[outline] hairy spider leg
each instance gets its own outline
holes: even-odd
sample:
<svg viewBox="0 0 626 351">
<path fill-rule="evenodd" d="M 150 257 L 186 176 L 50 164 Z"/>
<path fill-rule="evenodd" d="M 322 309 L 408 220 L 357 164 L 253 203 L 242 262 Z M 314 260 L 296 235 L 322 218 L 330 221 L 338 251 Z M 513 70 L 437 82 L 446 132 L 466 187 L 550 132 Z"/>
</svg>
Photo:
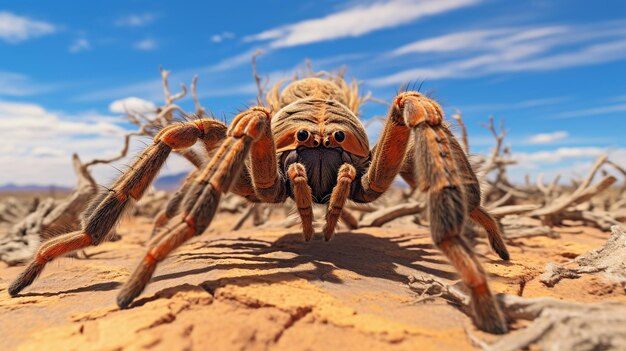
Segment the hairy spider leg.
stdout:
<svg viewBox="0 0 626 351">
<path fill-rule="evenodd" d="M 90 245 L 97 245 L 104 241 L 107 235 L 116 224 L 121 216 L 130 206 L 133 202 L 140 199 L 146 189 L 150 185 L 172 150 L 189 148 L 199 139 L 204 139 L 205 144 L 210 145 L 216 143 L 215 138 L 225 133 L 226 126 L 218 121 L 204 119 L 200 119 L 195 121 L 167 127 L 155 136 L 153 144 L 147 147 L 128 169 L 112 186 L 108 192 L 104 192 L 92 201 L 83 215 L 82 229 L 78 231 L 59 236 L 42 244 L 31 262 L 26 268 L 10 286 L 8 290 L 10 295 L 15 296 L 22 290 L 33 282 L 43 269 L 47 263 L 60 256 Z"/>
<path fill-rule="evenodd" d="M 304 238 L 307 241 L 311 240 L 314 233 L 312 222 L 313 222 L 312 199 L 312 192 L 308 182 L 307 174 L 304 165 L 297 163 L 292 163 L 288 169 L 288 176 L 292 186 L 294 199 L 296 204 L 296 206 L 302 221 L 302 226 Z"/>
<path fill-rule="evenodd" d="M 396 103 L 403 109 L 406 124 L 414 129 L 416 160 L 418 160 L 418 173 L 417 178 L 420 188 L 429 192 L 429 217 L 431 234 L 434 242 L 448 258 L 460 274 L 462 280 L 471 291 L 471 306 L 475 323 L 480 328 L 489 332 L 501 334 L 507 332 L 507 324 L 488 286 L 486 275 L 472 250 L 462 238 L 463 230 L 468 214 L 468 195 L 465 190 L 465 170 L 459 167 L 468 164 L 464 152 L 458 153 L 460 148 L 456 147 L 453 134 L 447 132 L 442 119 L 443 113 L 437 104 L 417 93 L 408 93 L 400 96 Z"/>
<path fill-rule="evenodd" d="M 488 236 L 489 241 L 492 248 L 503 260 L 507 261 L 510 259 L 510 255 L 502 237 L 500 227 L 494 218 L 482 207 L 478 206 L 469 213 L 471 219 L 484 228 Z"/>
<path fill-rule="evenodd" d="M 209 163 L 195 179 L 188 192 L 183 205 L 184 209 L 177 223 L 159 233 L 151 243 L 146 254 L 118 295 L 117 302 L 121 308 L 126 308 L 143 290 L 154 273 L 157 263 L 163 260 L 170 253 L 192 237 L 203 233 L 210 224 L 216 212 L 221 195 L 229 191 L 244 166 L 246 157 L 251 156 L 251 165 L 257 163 L 257 167 L 251 166 L 253 183 L 269 179 L 274 180 L 263 183 L 267 187 L 260 187 L 265 190 L 273 187 L 276 197 L 283 196 L 281 190 L 286 187 L 277 173 L 277 163 L 259 162 L 255 157 L 264 157 L 267 152 L 273 152 L 273 139 L 269 145 L 263 145 L 270 150 L 253 152 L 256 143 L 267 141 L 269 137 L 270 121 L 269 111 L 259 107 L 254 107 L 238 115 L 231 124 L 227 137 Z M 272 175 L 272 170 L 276 173 Z"/>
<path fill-rule="evenodd" d="M 371 162 L 367 172 L 356 185 L 356 188 L 352 194 L 351 199 L 357 202 L 371 202 L 375 200 L 388 190 L 395 178 L 402 168 L 410 138 L 411 130 L 405 124 L 401 112 L 396 108 L 391 108 L 385 123 L 379 140 L 372 150 Z"/>
<path fill-rule="evenodd" d="M 338 174 L 337 183 L 332 192 L 326 215 L 326 222 L 323 229 L 324 237 L 326 241 L 330 240 L 334 234 L 337 223 L 342 214 L 344 205 L 348 199 L 350 192 L 352 183 L 356 176 L 356 169 L 351 164 L 345 164 L 340 167 Z"/>
<path fill-rule="evenodd" d="M 480 203 L 480 193 L 478 183 L 465 154 L 443 121 L 443 112 L 437 103 L 417 92 L 410 91 L 399 94 L 394 100 L 379 141 L 372 151 L 372 161 L 368 171 L 357 184 L 351 198 L 358 202 L 371 202 L 388 189 L 396 175 L 400 174 L 421 191 L 429 193 L 429 215 L 432 237 L 435 244 L 448 258 L 459 273 L 463 281 L 471 290 L 473 318 L 479 328 L 494 333 L 503 333 L 507 331 L 506 322 L 488 286 L 486 275 L 472 251 L 462 238 L 463 228 L 468 216 L 468 207 L 476 208 Z M 406 165 L 413 166 L 413 172 Z"/>
</svg>

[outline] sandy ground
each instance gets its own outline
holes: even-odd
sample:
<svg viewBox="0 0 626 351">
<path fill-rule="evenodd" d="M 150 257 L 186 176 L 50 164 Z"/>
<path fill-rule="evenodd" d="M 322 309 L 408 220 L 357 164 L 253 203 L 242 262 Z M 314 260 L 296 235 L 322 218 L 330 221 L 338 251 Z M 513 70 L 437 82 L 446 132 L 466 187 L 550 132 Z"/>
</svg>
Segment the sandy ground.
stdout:
<svg viewBox="0 0 626 351">
<path fill-rule="evenodd" d="M 114 302 L 117 290 L 128 277 L 145 250 L 143 246 L 149 235 L 150 223 L 143 219 L 126 220 L 119 230 L 123 240 L 87 249 L 90 259 L 60 259 L 50 264 L 39 279 L 18 298 L 9 298 L 5 288 L 22 268 L 0 266 L 0 350 L 241 350 L 334 350 L 459 350 L 474 349 L 466 331 L 492 343 L 497 337 L 476 330 L 467 316 L 440 298 L 416 304 L 417 295 L 407 287 L 408 276 L 422 271 L 446 279 L 456 279 L 456 274 L 446 260 L 431 244 L 428 230 L 409 225 L 339 232 L 330 243 L 323 242 L 319 236 L 309 243 L 303 242 L 297 229 L 256 230 L 248 228 L 235 232 L 228 231 L 236 216 L 220 215 L 209 231 L 185 245 L 159 266 L 150 285 L 128 310 L 119 310 Z M 553 288 L 546 287 L 537 280 L 547 262 L 564 262 L 603 243 L 610 234 L 587 228 L 566 228 L 559 239 L 540 237 L 519 240 L 510 246 L 512 260 L 504 263 L 482 243 L 476 248 L 490 277 L 493 291 L 532 297 L 546 296 L 575 301 L 626 300 L 621 288 L 591 276 L 562 281 Z"/>
</svg>

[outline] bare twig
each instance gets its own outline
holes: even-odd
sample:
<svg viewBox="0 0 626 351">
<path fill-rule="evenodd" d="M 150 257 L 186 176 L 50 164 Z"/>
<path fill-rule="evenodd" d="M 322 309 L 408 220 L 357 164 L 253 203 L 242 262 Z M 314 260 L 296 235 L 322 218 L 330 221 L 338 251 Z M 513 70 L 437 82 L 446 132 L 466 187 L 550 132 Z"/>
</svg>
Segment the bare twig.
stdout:
<svg viewBox="0 0 626 351">
<path fill-rule="evenodd" d="M 252 56 L 252 61 L 253 77 L 256 83 L 257 88 L 258 92 L 258 96 L 257 99 L 259 104 L 262 104 L 264 97 L 264 90 L 270 80 L 266 78 L 264 83 L 261 77 L 258 73 L 257 66 L 257 57 L 266 53 L 262 50 L 258 48 Z"/>
<path fill-rule="evenodd" d="M 626 234 L 617 224 L 611 228 L 611 235 L 605 244 L 598 248 L 585 253 L 579 256 L 568 264 L 560 265 L 553 263 L 549 263 L 540 279 L 546 286 L 553 286 L 562 279 L 567 278 L 576 278 L 583 274 L 602 272 L 602 275 L 609 280 L 621 284 L 626 290 L 626 249 Z M 576 267 L 568 267 L 574 263 Z"/>
<path fill-rule="evenodd" d="M 182 98 L 187 94 L 187 89 L 185 85 L 181 83 L 181 92 L 171 96 L 168 80 L 170 72 L 166 70 L 161 66 L 160 69 L 162 80 L 163 89 L 165 98 L 165 105 L 168 106 L 173 104 L 173 102 Z"/>
<path fill-rule="evenodd" d="M 459 110 L 455 110 L 457 111 L 452 115 L 452 118 L 456 121 L 459 126 L 461 130 L 462 140 L 462 144 L 464 148 L 465 153 L 469 155 L 470 149 L 467 130 L 463 120 L 461 112 Z"/>
<path fill-rule="evenodd" d="M 380 226 L 397 218 L 409 215 L 417 214 L 421 212 L 425 209 L 425 205 L 420 202 L 410 202 L 384 208 L 365 215 L 358 225 L 361 227 Z"/>
<path fill-rule="evenodd" d="M 205 110 L 200 103 L 197 94 L 197 83 L 198 77 L 199 76 L 195 75 L 194 76 L 191 83 L 191 92 L 195 107 L 195 115 L 199 118 L 200 118 L 206 115 L 206 111 Z"/>
<path fill-rule="evenodd" d="M 496 140 L 496 144 L 492 151 L 491 156 L 487 159 L 487 163 L 482 167 L 481 173 L 485 175 L 492 171 L 496 167 L 499 156 L 501 152 L 503 141 L 506 136 L 506 130 L 504 124 L 504 120 L 500 120 L 500 132 L 496 131 L 493 117 L 489 116 L 489 124 L 483 124 L 483 127 L 487 128 L 492 134 Z"/>
<path fill-rule="evenodd" d="M 506 318 L 510 322 L 521 320 L 532 321 L 529 325 L 523 329 L 509 333 L 499 339 L 495 343 L 488 345 L 479 338 L 473 341 L 485 350 L 494 351 L 510 351 L 526 349 L 563 350 L 622 349 L 626 347 L 626 304 L 610 301 L 592 304 L 588 304 L 564 301 L 550 298 L 527 298 L 514 295 L 498 294 L 496 298 Z M 423 298 L 434 295 L 446 300 L 466 311 L 468 307 L 469 296 L 458 283 L 450 285 L 435 276 L 425 275 L 409 277 L 409 287 L 419 293 L 424 295 Z"/>
</svg>

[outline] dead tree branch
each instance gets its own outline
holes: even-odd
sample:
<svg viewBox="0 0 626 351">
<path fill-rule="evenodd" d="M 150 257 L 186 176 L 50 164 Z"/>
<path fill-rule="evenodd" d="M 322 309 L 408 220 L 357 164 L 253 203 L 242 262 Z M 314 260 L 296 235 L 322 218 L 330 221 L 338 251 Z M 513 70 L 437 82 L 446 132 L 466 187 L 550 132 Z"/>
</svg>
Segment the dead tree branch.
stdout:
<svg viewBox="0 0 626 351">
<path fill-rule="evenodd" d="M 573 279 L 577 278 L 582 274 L 602 272 L 602 276 L 608 280 L 620 284 L 626 289 L 626 234 L 618 225 L 611 227 L 611 235 L 605 244 L 598 248 L 587 252 L 579 256 L 565 265 L 558 265 L 553 263 L 549 263 L 546 268 L 540 279 L 546 286 L 553 286 L 561 280 L 566 278 Z"/>
<path fill-rule="evenodd" d="M 462 143 L 465 153 L 469 155 L 470 149 L 469 141 L 468 137 L 468 133 L 460 111 L 456 109 L 456 111 L 452 116 L 452 118 L 456 121 L 460 128 L 461 129 Z"/>
<path fill-rule="evenodd" d="M 206 112 L 202 105 L 200 103 L 197 94 L 197 85 L 198 75 L 194 75 L 194 76 L 191 83 L 191 87 L 192 98 L 194 102 L 195 110 L 195 114 L 197 118 L 201 118 L 205 116 Z"/>
<path fill-rule="evenodd" d="M 525 349 L 558 350 L 577 350 L 622 349 L 626 348 L 626 304 L 611 301 L 592 304 L 570 302 L 549 298 L 526 298 L 514 295 L 499 294 L 496 297 L 507 320 L 511 323 L 520 320 L 532 321 L 527 327 L 506 334 L 490 345 L 476 339 L 484 350 L 512 351 Z M 409 287 L 425 298 L 442 298 L 460 307 L 465 313 L 468 309 L 469 296 L 459 283 L 450 285 L 435 276 L 423 274 L 409 277 Z"/>
<path fill-rule="evenodd" d="M 264 92 L 266 87 L 269 82 L 269 78 L 265 77 L 264 81 L 258 73 L 257 66 L 257 57 L 266 53 L 262 50 L 258 48 L 252 56 L 252 61 L 253 77 L 255 81 L 257 87 L 258 93 L 257 99 L 260 106 L 264 100 Z"/>
<path fill-rule="evenodd" d="M 395 219 L 402 217 L 421 213 L 425 208 L 425 204 L 418 202 L 409 202 L 407 203 L 403 203 L 398 205 L 380 209 L 374 212 L 366 214 L 359 223 L 359 227 L 369 227 L 373 226 L 378 227 Z"/>
<path fill-rule="evenodd" d="M 79 229 L 81 215 L 97 192 L 97 187 L 86 166 L 81 163 L 79 157 L 74 153 L 73 158 L 73 164 L 77 179 L 77 185 L 74 191 L 67 197 L 59 202 L 49 199 L 40 203 L 36 210 L 17 223 L 13 227 L 4 238 L 0 239 L 0 259 L 10 264 L 18 264 L 30 259 L 41 242 L 61 233 Z"/>
</svg>

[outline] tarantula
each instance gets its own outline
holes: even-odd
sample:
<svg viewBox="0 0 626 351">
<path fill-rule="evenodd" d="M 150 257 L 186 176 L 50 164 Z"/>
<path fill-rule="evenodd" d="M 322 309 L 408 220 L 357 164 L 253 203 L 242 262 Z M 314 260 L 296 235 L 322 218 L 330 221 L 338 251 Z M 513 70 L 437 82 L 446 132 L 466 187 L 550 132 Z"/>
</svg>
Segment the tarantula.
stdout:
<svg viewBox="0 0 626 351">
<path fill-rule="evenodd" d="M 230 191 L 254 202 L 279 203 L 293 197 L 302 221 L 304 240 L 310 240 L 314 233 L 312 203 L 327 204 L 326 223 L 322 231 L 326 240 L 331 239 L 345 203 L 349 200 L 359 203 L 373 202 L 389 188 L 397 175 L 401 175 L 412 187 L 428 193 L 430 228 L 435 245 L 447 256 L 470 290 L 473 319 L 479 328 L 494 333 L 506 333 L 507 325 L 488 285 L 485 273 L 472 250 L 462 237 L 466 220 L 472 220 L 486 229 L 492 247 L 502 259 L 508 260 L 509 254 L 502 240 L 497 223 L 480 205 L 481 198 L 479 183 L 466 155 L 443 119 L 443 111 L 437 102 L 415 91 L 402 92 L 393 100 L 379 142 L 370 150 L 365 130 L 358 117 L 360 97 L 340 76 L 297 78 L 280 92 L 280 83 L 266 95 L 269 108 L 256 106 L 239 113 L 228 127 L 222 122 L 206 117 L 163 128 L 127 171 L 116 180 L 109 191 L 98 196 L 85 211 L 81 230 L 62 235 L 42 244 L 32 261 L 7 290 L 13 296 L 32 283 L 48 262 L 72 251 L 101 243 L 133 201 L 139 199 L 158 173 L 171 151 L 189 148 L 199 141 L 214 155 L 207 164 L 185 183 L 184 199 L 175 202 L 155 224 L 159 231 L 150 243 L 146 254 L 118 295 L 117 302 L 120 308 L 126 308 L 142 292 L 154 273 L 156 265 L 187 240 L 204 232 L 212 221 L 222 194 Z M 181 214 L 171 219 L 171 227 L 162 226 L 178 211 L 182 207 Z"/>
</svg>

